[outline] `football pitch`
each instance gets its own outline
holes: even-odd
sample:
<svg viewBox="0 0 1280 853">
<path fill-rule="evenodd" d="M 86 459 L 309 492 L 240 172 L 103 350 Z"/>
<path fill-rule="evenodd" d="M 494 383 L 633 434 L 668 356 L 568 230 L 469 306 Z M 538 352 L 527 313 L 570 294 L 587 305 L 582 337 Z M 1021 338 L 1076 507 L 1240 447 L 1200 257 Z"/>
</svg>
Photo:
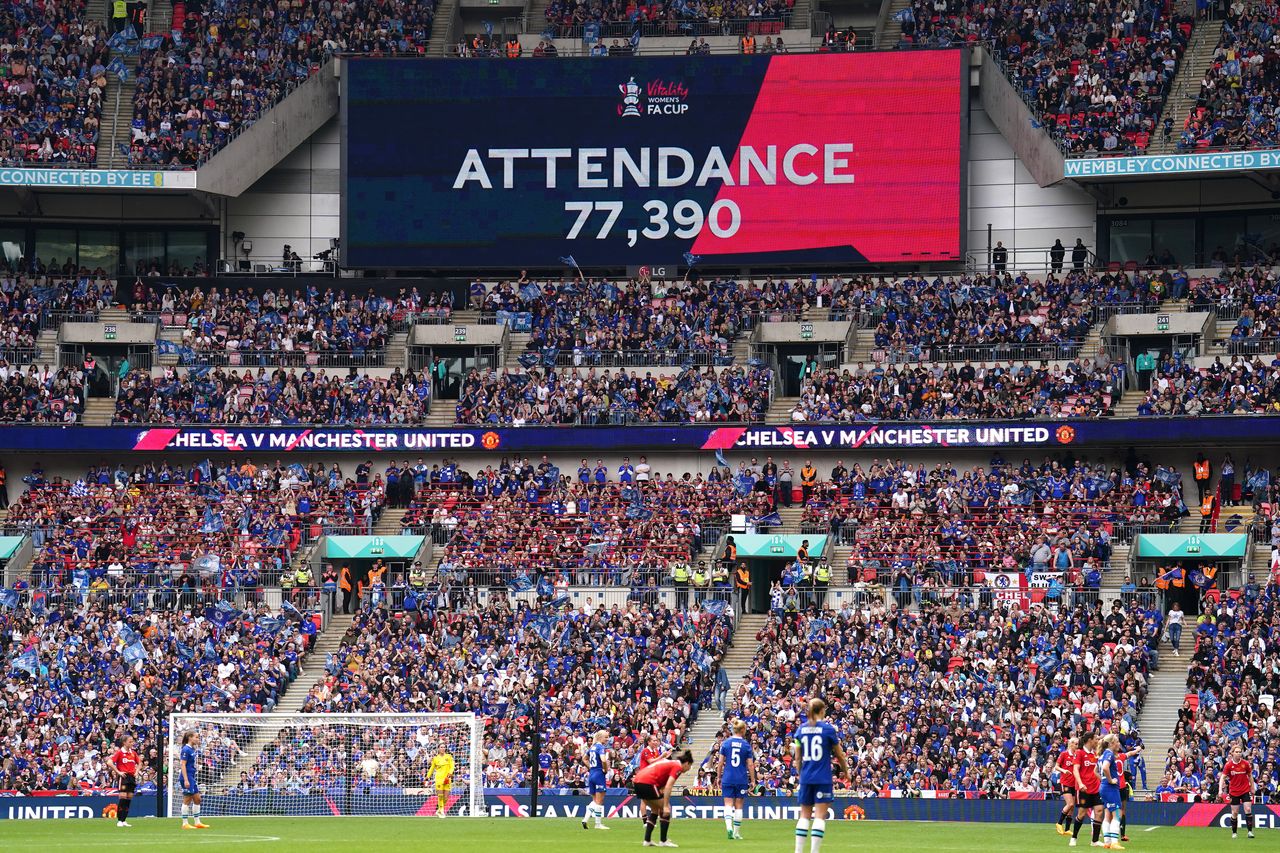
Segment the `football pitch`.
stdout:
<svg viewBox="0 0 1280 853">
<path fill-rule="evenodd" d="M 211 830 L 181 831 L 177 819 L 136 818 L 132 828 L 117 828 L 113 820 L 0 820 L 0 850 L 11 853 L 112 850 L 164 851 L 185 849 L 200 853 L 263 851 L 410 851 L 437 850 L 447 853 L 594 853 L 641 848 L 642 828 L 637 819 L 607 821 L 612 831 L 583 831 L 579 822 L 571 819 L 359 818 L 210 818 Z M 1069 850 L 1066 842 L 1049 825 L 849 821 L 829 821 L 822 853 L 856 849 L 942 853 Z M 684 850 L 789 853 L 794 850 L 794 823 L 782 821 L 746 822 L 743 841 L 728 841 L 722 821 L 688 819 L 673 821 L 670 838 Z M 1243 833 L 1234 842 L 1226 829 L 1130 826 L 1127 850 L 1142 853 L 1205 853 L 1275 849 L 1274 830 L 1261 829 L 1251 842 Z M 1089 825 L 1082 827 L 1079 851 L 1089 851 Z"/>
</svg>

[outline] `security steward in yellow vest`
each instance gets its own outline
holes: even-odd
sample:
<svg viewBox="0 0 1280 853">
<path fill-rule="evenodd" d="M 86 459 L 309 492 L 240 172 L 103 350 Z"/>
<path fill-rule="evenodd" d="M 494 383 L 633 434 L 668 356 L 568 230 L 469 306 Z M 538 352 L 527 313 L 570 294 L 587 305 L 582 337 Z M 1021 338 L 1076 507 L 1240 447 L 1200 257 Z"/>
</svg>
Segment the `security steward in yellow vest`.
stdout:
<svg viewBox="0 0 1280 853">
<path fill-rule="evenodd" d="M 128 12 L 127 3 L 123 0 L 113 0 L 112 7 L 112 19 L 111 23 L 113 32 L 119 32 L 123 30 L 127 24 Z"/>
<path fill-rule="evenodd" d="M 700 561 L 697 567 L 693 570 L 692 577 L 692 584 L 694 592 L 694 602 L 700 605 L 705 598 L 709 587 L 709 577 L 705 561 Z"/>
<path fill-rule="evenodd" d="M 677 609 L 683 610 L 688 607 L 691 572 L 690 567 L 687 562 L 679 560 L 672 567 L 672 575 L 675 591 Z"/>
<path fill-rule="evenodd" d="M 427 574 L 420 562 L 415 562 L 409 573 L 408 580 L 408 586 L 416 593 L 424 592 L 427 584 Z"/>
<path fill-rule="evenodd" d="M 721 600 L 728 601 L 731 587 L 730 578 L 730 573 L 728 565 L 723 562 L 715 562 L 712 569 L 711 578 L 713 589 L 713 598 Z"/>
<path fill-rule="evenodd" d="M 748 612 L 751 586 L 751 580 L 749 568 L 746 563 L 740 563 L 735 574 L 735 586 L 739 600 L 738 604 L 739 612 L 744 614 Z"/>
<path fill-rule="evenodd" d="M 823 609 L 826 595 L 832 578 L 832 570 L 830 565 L 824 559 L 814 570 L 813 576 L 815 592 L 815 602 L 819 611 Z"/>
</svg>

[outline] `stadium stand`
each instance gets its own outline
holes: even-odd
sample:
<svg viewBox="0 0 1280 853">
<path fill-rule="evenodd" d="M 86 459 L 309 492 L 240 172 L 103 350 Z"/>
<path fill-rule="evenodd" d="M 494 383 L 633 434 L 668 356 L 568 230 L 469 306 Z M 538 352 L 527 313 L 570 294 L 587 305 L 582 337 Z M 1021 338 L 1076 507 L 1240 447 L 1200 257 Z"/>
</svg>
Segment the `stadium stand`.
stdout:
<svg viewBox="0 0 1280 853">
<path fill-rule="evenodd" d="M 361 1 L 338 10 L 318 2 L 283 11 L 258 2 L 242 6 L 190 0 L 174 4 L 171 32 L 154 36 L 155 45 L 143 47 L 138 63 L 129 158 L 134 167 L 192 169 L 213 155 L 337 53 L 392 55 L 420 55 L 428 43 L 436 3 Z"/>
<path fill-rule="evenodd" d="M 1090 5 L 1031 9 L 1004 2 L 982 3 L 963 0 L 915 0 L 902 22 L 901 46 L 939 46 L 982 42 L 994 46 L 1011 82 L 1033 108 L 1044 126 L 1070 154 L 1137 154 L 1146 151 L 1192 29 L 1192 19 L 1173 12 L 1172 4 L 1158 1 L 1136 4 L 1109 2 Z"/>
<path fill-rule="evenodd" d="M 5 116 L 0 134 L 0 162 L 7 166 L 22 165 L 92 166 L 96 160 L 109 56 L 106 22 L 88 20 L 85 0 L 72 0 L 64 3 L 6 4 L 0 12 L 0 68 L 4 81 L 0 102 Z"/>
<path fill-rule="evenodd" d="M 1266 4 L 1233 2 L 1227 7 L 1220 40 L 1200 84 L 1199 95 L 1178 135 L 1177 148 L 1181 151 L 1201 151 L 1215 149 L 1273 148 L 1277 141 L 1277 131 L 1271 104 L 1272 71 L 1267 60 L 1270 49 L 1267 34 L 1278 24 L 1274 8 Z"/>
<path fill-rule="evenodd" d="M 270 711 L 281 691 L 300 674 L 300 661 L 315 637 L 262 605 L 243 611 L 228 605 L 220 611 L 214 596 L 182 609 L 136 607 L 136 603 L 98 592 L 65 594 L 50 591 L 49 595 L 0 610 L 0 652 L 17 663 L 0 686 L 0 705 L 6 712 L 0 728 L 0 789 L 19 792 L 112 790 L 118 777 L 105 761 L 115 740 L 125 735 L 135 737 L 144 760 L 138 790 L 154 792 L 162 759 L 156 750 L 165 715 L 175 711 Z M 212 745 L 205 755 L 209 762 L 226 762 L 228 745 Z M 224 621 L 223 612 L 237 614 L 234 620 Z"/>
<path fill-rule="evenodd" d="M 596 729 L 608 728 L 619 757 L 611 782 L 617 785 L 651 735 L 669 747 L 680 743 L 687 726 L 711 701 L 710 669 L 721 658 L 730 634 L 729 618 L 704 612 L 676 613 L 661 607 L 574 611 L 546 658 L 522 629 L 531 613 L 501 604 L 413 616 L 377 610 L 360 614 L 339 651 L 326 665 L 328 677 L 313 689 L 304 706 L 307 712 L 469 710 L 487 715 L 484 762 L 485 784 L 495 787 L 519 787 L 526 779 L 532 696 L 541 694 L 545 757 L 539 766 L 543 782 L 550 786 L 582 784 L 584 746 Z M 276 767 L 274 753 L 262 757 L 250 777 L 270 776 Z"/>
<path fill-rule="evenodd" d="M 1003 608 L 973 610 L 925 603 L 914 613 L 876 605 L 824 613 L 773 614 L 757 638 L 761 642 L 752 667 L 736 690 L 733 713 L 758 732 L 759 777 L 769 789 L 789 789 L 793 785 L 790 745 L 799 721 L 794 710 L 804 697 L 820 692 L 838 709 L 833 718 L 847 745 L 853 789 L 858 796 L 919 795 L 923 790 L 1006 799 L 1014 793 L 1055 790 L 1054 766 L 1067 730 L 1098 726 L 1109 731 L 1123 731 L 1122 719 L 1131 726 L 1140 712 L 1159 635 L 1160 613 L 1114 605 L 1108 610 L 1080 608 L 1030 614 Z"/>
<path fill-rule="evenodd" d="M 244 589 L 259 595 L 263 586 L 277 586 L 301 546 L 314 540 L 328 528 L 372 530 L 385 500 L 385 485 L 380 477 L 359 482 L 343 476 L 337 466 L 266 465 L 230 460 L 225 465 L 206 462 L 186 466 L 148 463 L 131 467 L 102 465 L 73 482 L 45 477 L 40 468 L 23 478 L 29 487 L 8 509 L 6 525 L 30 534 L 35 552 L 31 567 L 32 586 L 40 589 L 88 591 L 129 596 L 134 590 L 163 589 L 168 602 L 222 589 Z"/>
</svg>

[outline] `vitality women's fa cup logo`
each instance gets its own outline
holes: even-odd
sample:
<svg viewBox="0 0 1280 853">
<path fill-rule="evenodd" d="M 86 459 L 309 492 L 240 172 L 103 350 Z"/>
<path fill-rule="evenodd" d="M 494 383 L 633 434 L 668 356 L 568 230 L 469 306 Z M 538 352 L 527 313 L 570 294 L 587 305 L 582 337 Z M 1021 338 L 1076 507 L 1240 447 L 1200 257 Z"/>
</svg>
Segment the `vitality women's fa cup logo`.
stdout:
<svg viewBox="0 0 1280 853">
<path fill-rule="evenodd" d="M 618 114 L 623 117 L 640 117 L 641 113 L 638 107 L 640 100 L 640 88 L 632 76 L 626 84 L 620 84 L 618 88 L 623 95 L 622 102 L 618 107 Z"/>
</svg>

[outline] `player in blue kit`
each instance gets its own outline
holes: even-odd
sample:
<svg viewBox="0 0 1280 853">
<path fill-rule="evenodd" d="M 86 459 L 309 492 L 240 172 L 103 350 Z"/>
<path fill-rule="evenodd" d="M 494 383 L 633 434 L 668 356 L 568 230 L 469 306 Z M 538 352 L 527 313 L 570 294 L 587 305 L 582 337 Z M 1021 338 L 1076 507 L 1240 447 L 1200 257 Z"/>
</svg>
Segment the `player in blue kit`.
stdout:
<svg viewBox="0 0 1280 853">
<path fill-rule="evenodd" d="M 748 790 L 756 785 L 756 765 L 752 748 L 745 736 L 747 731 L 746 723 L 738 719 L 732 726 L 733 735 L 724 740 L 719 751 L 719 764 L 718 769 L 725 807 L 725 822 L 728 840 L 742 840 L 740 831 L 743 818 L 743 802 Z"/>
<path fill-rule="evenodd" d="M 1103 739 L 1102 744 L 1104 748 L 1098 759 L 1097 766 L 1101 781 L 1099 796 L 1104 809 L 1102 828 L 1102 847 L 1113 850 L 1125 850 L 1120 844 L 1120 813 L 1122 806 L 1118 771 L 1119 737 L 1111 733 Z"/>
<path fill-rule="evenodd" d="M 196 764 L 198 755 L 199 735 L 195 732 L 187 732 L 183 734 L 180 755 L 179 780 L 182 796 L 181 814 L 182 818 L 181 828 L 186 830 L 195 829 L 206 829 L 210 827 L 201 821 L 201 796 L 197 782 Z M 189 816 L 195 820 L 189 824 Z"/>
<path fill-rule="evenodd" d="M 608 735 L 607 731 L 599 730 L 594 735 L 587 753 L 588 774 L 587 779 L 587 792 L 592 801 L 587 807 L 582 823 L 583 829 L 589 829 L 588 821 L 594 818 L 595 830 L 609 830 L 602 822 L 605 815 L 604 801 L 607 785 L 606 772 L 608 768 L 608 748 L 604 745 Z"/>
<path fill-rule="evenodd" d="M 828 706 L 822 699 L 814 698 L 809 701 L 807 722 L 797 729 L 792 746 L 793 765 L 800 767 L 798 796 L 800 811 L 796 832 L 795 853 L 802 853 L 806 836 L 810 841 L 810 853 L 819 853 L 825 832 L 825 819 L 833 799 L 833 758 L 840 775 L 847 775 L 847 763 L 836 729 L 825 721 Z"/>
</svg>

